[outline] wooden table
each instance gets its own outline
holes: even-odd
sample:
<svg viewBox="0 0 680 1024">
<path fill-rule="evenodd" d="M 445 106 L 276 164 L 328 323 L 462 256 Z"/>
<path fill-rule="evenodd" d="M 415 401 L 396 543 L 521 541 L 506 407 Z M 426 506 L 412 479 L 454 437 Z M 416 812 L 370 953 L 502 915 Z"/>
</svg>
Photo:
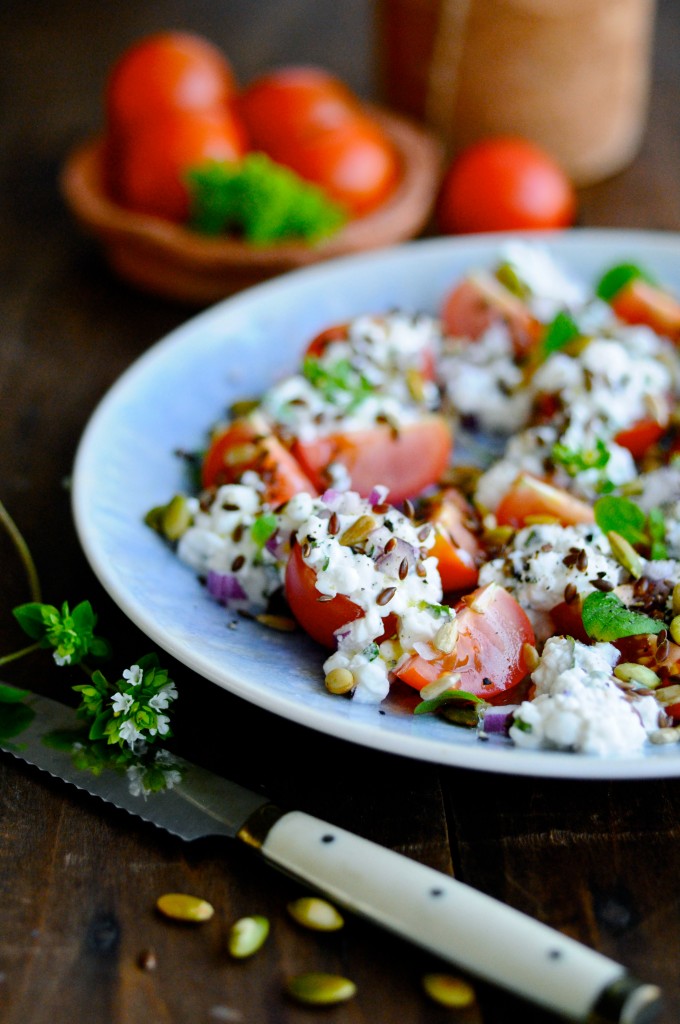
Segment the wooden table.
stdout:
<svg viewBox="0 0 680 1024">
<path fill-rule="evenodd" d="M 418 981 L 430 958 L 356 920 L 327 937 L 302 931 L 287 918 L 285 904 L 302 889 L 228 845 L 210 841 L 189 846 L 1 757 L 0 764 L 0 1019 L 5 1024 L 173 1022 L 177 1024 L 300 1022 L 319 1018 L 282 997 L 282 978 L 288 974 L 317 968 L 348 975 L 360 986 L 357 999 L 326 1014 L 339 1022 L 471 1022 L 548 1024 L 552 1017 L 480 983 L 477 1005 L 456 1016 L 425 1001 Z M 68 478 L 79 435 L 104 390 L 146 347 L 189 316 L 191 311 L 136 292 L 110 275 L 93 245 L 79 236 L 60 199 L 55 181 L 69 147 L 99 127 L 104 71 L 120 50 L 137 36 L 159 27 L 186 27 L 206 34 L 228 49 L 242 80 L 269 64 L 299 61 L 326 63 L 366 96 L 372 93 L 369 2 L 301 0 L 189 4 L 180 0 L 94 4 L 76 0 L 5 4 L 0 143 L 0 254 L 0 494 L 32 547 L 47 601 L 91 599 L 100 615 L 100 629 L 119 649 L 137 653 L 148 645 L 97 585 L 76 540 L 69 507 Z M 177 748 L 205 765 L 263 787 L 276 799 L 331 820 L 473 885 L 610 955 L 666 992 L 663 1024 L 675 1024 L 680 1015 L 677 957 L 680 941 L 676 870 L 680 838 L 680 791 L 675 781 L 579 782 L 511 777 L 439 767 L 360 748 L 286 722 L 231 696 L 177 665 L 173 670 L 183 697 Z M 580 223 L 593 226 L 680 229 L 680 136 L 678 130 L 680 14 L 674 0 L 662 0 L 658 23 L 651 116 L 641 155 L 625 173 L 580 194 Z M 25 580 L 7 538 L 0 535 L 2 651 L 13 650 L 23 642 L 9 610 L 28 598 Z M 218 910 L 212 922 L 194 930 L 166 923 L 153 912 L 156 896 L 174 889 L 206 896 Z M 258 912 L 272 920 L 272 938 L 256 959 L 235 965 L 226 954 L 226 933 L 233 919 Z M 70 685 L 44 654 L 4 667 L 4 680 L 65 696 Z M 141 969 L 140 953 L 154 950 L 156 970 Z"/>
</svg>

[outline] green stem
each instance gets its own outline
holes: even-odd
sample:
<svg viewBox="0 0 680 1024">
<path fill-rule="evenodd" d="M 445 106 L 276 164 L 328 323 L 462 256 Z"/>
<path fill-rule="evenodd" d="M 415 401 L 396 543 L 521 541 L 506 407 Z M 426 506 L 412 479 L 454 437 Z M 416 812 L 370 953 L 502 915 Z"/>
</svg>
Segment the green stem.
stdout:
<svg viewBox="0 0 680 1024">
<path fill-rule="evenodd" d="M 0 522 L 4 527 L 15 547 L 25 570 L 33 602 L 41 602 L 41 587 L 36 567 L 27 544 L 1 499 L 0 502 Z"/>
<path fill-rule="evenodd" d="M 31 653 L 36 650 L 40 649 L 40 643 L 38 642 L 33 643 L 33 644 L 4 656 L 0 657 L 0 667 Z"/>
</svg>

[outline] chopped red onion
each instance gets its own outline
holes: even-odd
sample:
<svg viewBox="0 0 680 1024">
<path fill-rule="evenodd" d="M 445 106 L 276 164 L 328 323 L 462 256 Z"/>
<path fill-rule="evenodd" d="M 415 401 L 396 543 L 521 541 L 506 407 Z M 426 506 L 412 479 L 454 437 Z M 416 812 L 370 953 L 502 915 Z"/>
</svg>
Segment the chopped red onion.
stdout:
<svg viewBox="0 0 680 1024">
<path fill-rule="evenodd" d="M 228 574 L 223 574 L 210 570 L 207 579 L 207 588 L 210 594 L 221 603 L 228 606 L 230 601 L 247 600 L 247 595 L 238 579 L 234 575 Z"/>
<path fill-rule="evenodd" d="M 500 706 L 490 706 L 484 709 L 481 727 L 484 732 L 495 735 L 508 735 L 514 713 L 517 711 L 520 705 L 504 705 Z"/>
<path fill-rule="evenodd" d="M 389 552 L 385 552 L 378 557 L 375 561 L 375 567 L 385 574 L 395 578 L 399 578 L 399 572 L 402 562 L 406 559 L 409 571 L 413 568 L 417 560 L 417 553 L 414 547 L 406 541 L 400 538 L 392 538 L 397 541 Z"/>
<path fill-rule="evenodd" d="M 368 500 L 371 505 L 381 504 L 384 503 L 389 491 L 389 489 L 383 485 L 376 485 L 371 491 L 369 495 Z"/>
</svg>

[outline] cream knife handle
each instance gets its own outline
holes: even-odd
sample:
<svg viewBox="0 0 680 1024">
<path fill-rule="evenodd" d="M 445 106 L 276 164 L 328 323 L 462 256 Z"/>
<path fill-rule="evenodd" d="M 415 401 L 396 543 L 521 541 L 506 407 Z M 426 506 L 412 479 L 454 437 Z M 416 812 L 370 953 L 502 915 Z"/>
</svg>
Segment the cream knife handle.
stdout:
<svg viewBox="0 0 680 1024">
<path fill-rule="evenodd" d="M 634 980 L 614 961 L 475 889 L 408 858 L 306 814 L 294 811 L 283 814 L 269 829 L 259 850 L 270 863 L 321 891 L 342 906 L 365 917 L 463 968 L 573 1021 L 611 1021 L 620 1024 L 644 1024 L 653 1020 L 659 1007 L 659 989 Z"/>
</svg>

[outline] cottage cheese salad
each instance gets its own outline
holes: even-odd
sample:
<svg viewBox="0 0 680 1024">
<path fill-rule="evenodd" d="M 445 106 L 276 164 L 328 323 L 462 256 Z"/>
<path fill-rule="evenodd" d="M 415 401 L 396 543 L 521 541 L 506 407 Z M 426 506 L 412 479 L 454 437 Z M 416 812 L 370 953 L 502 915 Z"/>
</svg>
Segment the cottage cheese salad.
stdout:
<svg viewBox="0 0 680 1024">
<path fill-rule="evenodd" d="M 489 742 L 602 757 L 624 756 L 680 739 L 680 361 L 680 302 L 637 265 L 615 265 L 595 283 L 570 277 L 540 246 L 513 243 L 489 266 L 473 267 L 443 295 L 438 317 L 416 311 L 368 312 L 312 338 L 296 370 L 253 399 L 246 395 L 209 434 L 206 449 L 191 459 L 198 486 L 149 511 L 147 521 L 198 576 L 211 599 L 272 629 L 307 632 L 319 646 L 319 685 L 340 700 L 410 707 L 415 715 L 437 715 Z M 454 440 L 471 436 L 482 457 L 469 465 L 453 458 Z"/>
</svg>

